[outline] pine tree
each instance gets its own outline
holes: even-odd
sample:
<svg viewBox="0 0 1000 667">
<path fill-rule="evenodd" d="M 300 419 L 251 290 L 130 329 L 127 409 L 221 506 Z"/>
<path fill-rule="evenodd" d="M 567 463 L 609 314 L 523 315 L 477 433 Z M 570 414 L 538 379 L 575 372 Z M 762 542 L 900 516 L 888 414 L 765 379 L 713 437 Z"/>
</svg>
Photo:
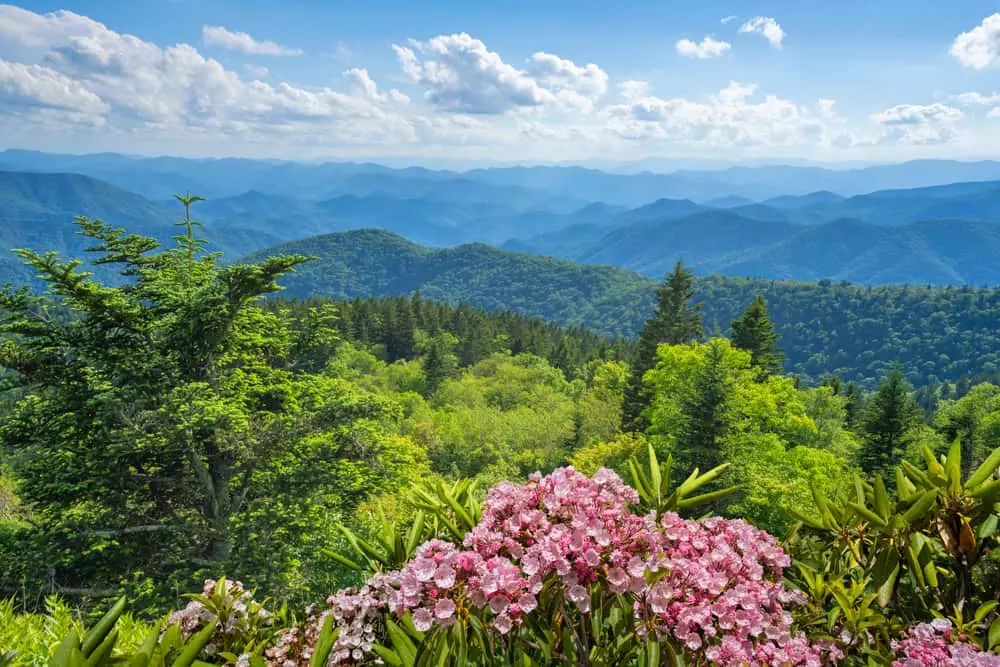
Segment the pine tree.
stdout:
<svg viewBox="0 0 1000 667">
<path fill-rule="evenodd" d="M 852 381 L 847 383 L 844 389 L 844 395 L 846 400 L 845 407 L 845 424 L 848 429 L 854 430 L 858 427 L 864 408 L 864 397 L 862 392 L 856 382 Z"/>
<path fill-rule="evenodd" d="M 649 401 L 643 390 L 643 375 L 656 365 L 657 348 L 661 343 L 679 345 L 701 338 L 704 334 L 700 311 L 702 303 L 692 303 L 694 295 L 694 275 L 679 262 L 657 290 L 658 303 L 652 318 L 647 320 L 640 336 L 623 405 L 622 425 L 627 430 L 643 430 L 644 424 L 641 416 Z"/>
<path fill-rule="evenodd" d="M 677 461 L 678 469 L 685 475 L 696 467 L 703 471 L 709 470 L 724 462 L 719 446 L 727 426 L 725 414 L 729 392 L 729 382 L 725 367 L 725 349 L 718 339 L 709 342 L 707 364 L 698 374 L 692 398 L 683 409 L 686 420 L 683 437 L 678 442 Z"/>
<path fill-rule="evenodd" d="M 863 470 L 869 473 L 882 473 L 888 484 L 894 478 L 891 474 L 913 436 L 914 429 L 920 424 L 920 411 L 910 392 L 910 387 L 898 363 L 883 382 L 865 410 L 862 420 L 862 447 L 859 457 L 859 463 Z"/>
<path fill-rule="evenodd" d="M 759 368 L 767 375 L 778 373 L 782 368 L 783 354 L 777 344 L 778 336 L 768 315 L 766 301 L 759 293 L 740 317 L 732 322 L 732 342 L 735 347 L 751 352 L 751 364 Z"/>
</svg>

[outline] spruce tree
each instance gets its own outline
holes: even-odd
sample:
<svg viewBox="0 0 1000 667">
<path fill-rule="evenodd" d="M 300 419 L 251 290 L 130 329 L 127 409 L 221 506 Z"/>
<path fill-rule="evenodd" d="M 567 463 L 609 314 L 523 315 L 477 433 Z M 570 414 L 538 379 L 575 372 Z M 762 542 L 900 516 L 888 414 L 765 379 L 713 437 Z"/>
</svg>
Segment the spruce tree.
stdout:
<svg viewBox="0 0 1000 667">
<path fill-rule="evenodd" d="M 695 390 L 683 408 L 685 419 L 683 434 L 678 443 L 677 458 L 678 469 L 685 475 L 697 467 L 704 472 L 723 463 L 720 440 L 724 435 L 727 427 L 725 416 L 730 389 L 730 381 L 725 366 L 725 344 L 717 339 L 709 342 L 707 362 L 695 379 Z"/>
<path fill-rule="evenodd" d="M 700 310 L 702 303 L 693 303 L 694 291 L 694 275 L 678 260 L 673 271 L 667 275 L 657 291 L 658 302 L 652 318 L 647 320 L 640 336 L 623 405 L 622 425 L 624 429 L 637 431 L 645 428 L 642 412 L 650 402 L 643 389 L 643 375 L 656 365 L 657 348 L 661 343 L 679 345 L 701 338 L 704 334 Z"/>
<path fill-rule="evenodd" d="M 845 424 L 848 429 L 854 430 L 858 427 L 864 408 L 864 397 L 862 392 L 856 382 L 850 380 L 844 388 L 845 404 Z"/>
<path fill-rule="evenodd" d="M 882 473 L 888 485 L 894 478 L 892 472 L 913 437 L 914 429 L 920 424 L 920 411 L 910 392 L 910 387 L 898 363 L 883 382 L 865 410 L 862 419 L 862 448 L 859 454 L 859 463 L 862 469 L 870 474 Z"/>
<path fill-rule="evenodd" d="M 751 365 L 763 370 L 764 375 L 779 373 L 782 367 L 783 354 L 777 344 L 778 336 L 768 315 L 766 302 L 763 296 L 758 294 L 740 317 L 732 322 L 732 342 L 735 347 L 751 352 Z"/>
</svg>

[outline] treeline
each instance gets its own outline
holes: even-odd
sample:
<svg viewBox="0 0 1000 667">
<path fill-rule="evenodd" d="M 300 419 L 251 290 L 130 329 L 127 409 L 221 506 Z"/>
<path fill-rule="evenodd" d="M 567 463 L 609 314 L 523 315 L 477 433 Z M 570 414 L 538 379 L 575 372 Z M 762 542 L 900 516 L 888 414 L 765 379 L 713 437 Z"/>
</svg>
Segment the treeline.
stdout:
<svg viewBox="0 0 1000 667">
<path fill-rule="evenodd" d="M 279 297 L 264 303 L 270 310 L 285 311 L 298 320 L 310 310 L 330 305 L 337 314 L 329 323 L 341 339 L 367 346 L 378 345 L 386 361 L 410 360 L 433 350 L 436 338 L 445 333 L 457 339 L 456 354 L 459 366 L 470 366 L 496 352 L 525 353 L 541 356 L 569 376 L 594 359 L 628 360 L 635 344 L 622 338 L 612 339 L 581 326 L 564 327 L 547 323 L 539 319 L 507 311 L 488 311 L 465 304 L 454 305 L 426 300 L 418 290 L 411 297 L 335 299 L 320 298 L 290 299 Z"/>
<path fill-rule="evenodd" d="M 904 285 L 869 287 L 830 281 L 807 283 L 713 276 L 695 278 L 695 298 L 704 304 L 701 312 L 704 331 L 730 335 L 729 325 L 758 294 L 763 294 L 785 351 L 784 371 L 815 385 L 830 373 L 872 389 L 897 361 L 914 386 L 959 382 L 962 378 L 982 379 L 1000 372 L 1000 290 L 969 287 L 931 287 Z M 424 248 L 387 232 L 363 230 L 323 236 L 279 246 L 275 251 L 298 252 L 318 258 L 284 280 L 288 295 L 300 298 L 323 296 L 342 298 L 410 295 L 419 290 L 427 299 L 454 304 L 465 303 L 490 311 L 512 311 L 565 326 L 582 327 L 605 335 L 636 339 L 655 304 L 656 281 L 634 273 L 606 266 L 591 266 L 495 249 L 479 244 L 439 250 Z"/>
</svg>

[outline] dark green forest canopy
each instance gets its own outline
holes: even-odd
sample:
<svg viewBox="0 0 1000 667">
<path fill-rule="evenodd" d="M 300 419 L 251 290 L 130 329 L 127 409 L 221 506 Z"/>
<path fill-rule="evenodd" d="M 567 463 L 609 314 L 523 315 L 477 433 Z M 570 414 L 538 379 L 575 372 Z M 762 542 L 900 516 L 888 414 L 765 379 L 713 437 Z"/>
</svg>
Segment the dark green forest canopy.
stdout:
<svg viewBox="0 0 1000 667">
<path fill-rule="evenodd" d="M 918 386 L 968 377 L 988 377 L 1000 370 L 1000 290 L 968 287 L 927 287 L 910 285 L 869 287 L 827 281 L 807 283 L 711 276 L 697 278 L 695 300 L 705 303 L 702 310 L 707 333 L 719 326 L 728 335 L 728 323 L 740 316 L 757 294 L 763 294 L 785 356 L 784 371 L 814 382 L 830 373 L 871 387 L 898 360 L 910 382 Z M 635 337 L 654 306 L 656 281 L 625 270 L 533 256 L 475 244 L 449 249 L 429 249 L 382 231 L 364 230 L 318 237 L 279 246 L 259 254 L 298 253 L 317 257 L 286 278 L 284 296 L 342 298 L 408 295 L 419 289 L 426 299 L 456 304 L 465 303 L 492 311 L 510 311 L 608 335 Z"/>
</svg>

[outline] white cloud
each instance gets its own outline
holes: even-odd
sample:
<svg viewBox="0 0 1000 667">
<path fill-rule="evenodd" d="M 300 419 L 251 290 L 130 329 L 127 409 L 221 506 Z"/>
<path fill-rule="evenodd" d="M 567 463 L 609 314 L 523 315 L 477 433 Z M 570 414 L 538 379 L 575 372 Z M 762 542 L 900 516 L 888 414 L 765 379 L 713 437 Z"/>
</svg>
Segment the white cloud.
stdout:
<svg viewBox="0 0 1000 667">
<path fill-rule="evenodd" d="M 650 92 L 650 86 L 647 81 L 637 80 L 628 80 L 620 82 L 618 87 L 622 98 L 628 101 L 634 101 L 649 96 Z"/>
<path fill-rule="evenodd" d="M 607 75 L 595 65 L 580 67 L 572 62 L 540 51 L 532 59 L 535 75 L 508 64 L 496 53 L 489 50 L 483 42 L 465 33 L 437 36 L 425 42 L 411 40 L 408 47 L 393 45 L 404 73 L 425 89 L 425 98 L 440 110 L 477 114 L 501 114 L 516 110 L 553 105 L 584 112 L 593 110 L 593 98 L 603 93 L 607 83 Z"/>
<path fill-rule="evenodd" d="M 687 39 L 682 39 L 676 42 L 675 48 L 678 53 L 683 56 L 701 59 L 711 58 L 720 56 L 731 49 L 731 44 L 727 42 L 714 39 L 710 36 L 705 36 L 699 44 Z"/>
<path fill-rule="evenodd" d="M 546 52 L 536 52 L 531 59 L 532 65 L 530 73 L 540 84 L 555 90 L 566 90 L 575 92 L 591 99 L 598 99 L 606 93 L 608 82 L 608 74 L 595 64 L 588 64 L 582 67 L 577 65 L 572 61 Z"/>
<path fill-rule="evenodd" d="M 15 96 L 22 106 L 30 104 L 51 109 L 73 108 L 77 112 L 107 118 L 110 130 L 170 133 L 224 133 L 246 137 L 282 135 L 308 136 L 310 141 L 367 142 L 382 134 L 386 141 L 408 141 L 415 137 L 411 126 L 387 107 L 400 100 L 392 93 L 376 96 L 340 92 L 327 88 L 304 88 L 284 82 L 275 86 L 261 81 L 247 81 L 215 60 L 207 58 L 191 45 L 181 44 L 164 48 L 131 35 L 120 34 L 96 21 L 67 11 L 39 14 L 0 6 L 0 46 L 31 56 L 35 62 L 7 63 L 3 70 L 3 88 L 8 106 Z"/>
<path fill-rule="evenodd" d="M 655 139 L 672 142 L 721 147 L 744 146 L 774 146 L 831 144 L 835 139 L 829 119 L 832 114 L 832 102 L 824 99 L 818 106 L 826 118 L 788 100 L 767 94 L 761 101 L 751 101 L 758 91 L 756 84 L 745 84 L 733 81 L 706 102 L 677 98 L 666 99 L 650 96 L 630 99 L 624 104 L 610 106 L 604 111 L 610 131 L 626 139 Z"/>
<path fill-rule="evenodd" d="M 394 88 L 385 93 L 380 93 L 376 84 L 365 68 L 353 68 L 344 72 L 344 76 L 348 79 L 351 92 L 370 101 L 380 103 L 393 103 L 406 106 L 410 101 L 409 97 Z"/>
<path fill-rule="evenodd" d="M 724 25 L 736 20 L 739 18 L 735 15 L 729 15 L 724 17 L 720 20 L 720 23 Z"/>
<path fill-rule="evenodd" d="M 987 118 L 994 119 L 1000 118 L 1000 107 L 996 107 L 992 109 L 987 113 Z"/>
<path fill-rule="evenodd" d="M 991 105 L 1000 103 L 1000 93 L 994 93 L 987 95 L 976 92 L 969 92 L 952 96 L 951 99 L 967 105 Z"/>
<path fill-rule="evenodd" d="M 987 17 L 976 27 L 960 34 L 956 37 L 950 49 L 950 54 L 966 67 L 979 70 L 996 65 L 1000 62 L 1000 12 Z"/>
<path fill-rule="evenodd" d="M 0 105 L 37 107 L 67 110 L 95 118 L 102 117 L 108 112 L 109 108 L 100 98 L 74 80 L 46 67 L 38 65 L 28 65 L 0 60 Z"/>
<path fill-rule="evenodd" d="M 882 134 L 877 138 L 878 143 L 930 144 L 943 143 L 950 141 L 958 135 L 954 125 L 965 116 L 962 111 L 954 107 L 939 102 L 927 105 L 907 104 L 897 105 L 872 115 L 872 120 L 882 127 Z"/>
<path fill-rule="evenodd" d="M 207 26 L 202 27 L 202 40 L 205 45 L 256 55 L 281 56 L 298 56 L 304 53 L 301 49 L 285 47 L 275 42 L 266 40 L 262 41 L 257 40 L 247 33 L 231 31 L 222 26 Z"/>
<path fill-rule="evenodd" d="M 258 79 L 267 77 L 269 73 L 269 68 L 262 66 L 258 66 L 251 64 L 244 64 L 243 67 L 246 72 L 251 76 Z"/>
<path fill-rule="evenodd" d="M 786 34 L 779 24 L 773 18 L 758 16 L 749 20 L 742 25 L 739 30 L 740 33 L 752 33 L 759 34 L 766 38 L 774 48 L 781 48 L 783 40 Z"/>
</svg>

